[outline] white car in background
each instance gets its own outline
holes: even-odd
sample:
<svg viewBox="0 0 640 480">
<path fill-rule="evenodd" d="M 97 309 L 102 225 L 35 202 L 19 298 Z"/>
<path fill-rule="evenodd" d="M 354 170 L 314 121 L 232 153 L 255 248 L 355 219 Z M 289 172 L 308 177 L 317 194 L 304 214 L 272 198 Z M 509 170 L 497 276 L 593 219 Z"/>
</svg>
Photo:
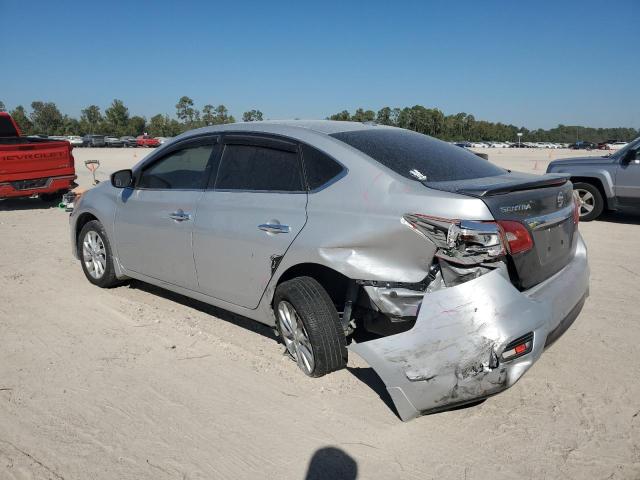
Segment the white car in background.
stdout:
<svg viewBox="0 0 640 480">
<path fill-rule="evenodd" d="M 174 137 L 156 137 L 159 142 L 160 145 L 164 144 L 171 140 Z"/>
<path fill-rule="evenodd" d="M 625 146 L 626 146 L 628 142 L 618 141 L 619 142 L 608 143 L 607 146 L 609 150 L 619 150 Z"/>
<path fill-rule="evenodd" d="M 496 148 L 509 148 L 510 146 L 510 145 L 504 142 L 491 142 L 491 147 Z"/>
<path fill-rule="evenodd" d="M 71 135 L 66 137 L 66 139 L 72 146 L 76 147 L 80 147 L 84 144 L 83 143 L 82 137 L 73 135 Z"/>
<path fill-rule="evenodd" d="M 471 148 L 488 148 L 488 145 L 484 143 L 480 142 L 472 142 L 471 144 Z"/>
</svg>

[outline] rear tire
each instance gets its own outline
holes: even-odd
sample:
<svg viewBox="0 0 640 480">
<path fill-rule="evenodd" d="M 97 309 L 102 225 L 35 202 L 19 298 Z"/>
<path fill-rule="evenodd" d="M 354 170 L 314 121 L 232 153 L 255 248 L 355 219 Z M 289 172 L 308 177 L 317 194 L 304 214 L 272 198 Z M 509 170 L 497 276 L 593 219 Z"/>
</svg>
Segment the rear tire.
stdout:
<svg viewBox="0 0 640 480">
<path fill-rule="evenodd" d="M 573 186 L 575 192 L 577 193 L 580 204 L 580 221 L 591 221 L 600 216 L 604 208 L 604 202 L 603 197 L 599 189 L 593 184 L 581 182 L 576 182 Z"/>
<path fill-rule="evenodd" d="M 276 326 L 289 354 L 305 374 L 311 377 L 320 377 L 328 373 L 345 368 L 347 360 L 346 338 L 336 309 L 326 290 L 312 277 L 299 277 L 284 282 L 277 287 L 274 297 L 274 311 L 276 318 Z M 307 358 L 311 352 L 311 361 Z"/>
<path fill-rule="evenodd" d="M 84 225 L 77 239 L 77 247 L 83 271 L 88 280 L 93 284 L 102 288 L 109 288 L 117 285 L 120 283 L 115 274 L 111 247 L 106 233 L 102 224 L 97 220 L 92 220 Z"/>
</svg>

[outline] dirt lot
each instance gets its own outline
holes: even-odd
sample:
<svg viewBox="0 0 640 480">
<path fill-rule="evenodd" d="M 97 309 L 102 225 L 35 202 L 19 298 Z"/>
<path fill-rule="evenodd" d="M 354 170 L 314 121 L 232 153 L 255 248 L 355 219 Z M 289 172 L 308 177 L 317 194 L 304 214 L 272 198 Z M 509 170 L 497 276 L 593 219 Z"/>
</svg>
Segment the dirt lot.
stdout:
<svg viewBox="0 0 640 480">
<path fill-rule="evenodd" d="M 105 479 L 306 478 L 412 478 L 420 479 L 553 478 L 640 478 L 640 281 L 639 216 L 614 215 L 580 226 L 589 248 L 592 269 L 591 296 L 577 322 L 513 388 L 477 406 L 423 417 L 405 424 L 396 417 L 379 382 L 363 362 L 352 354 L 348 369 L 320 379 L 306 379 L 286 356 L 269 329 L 242 318 L 135 281 L 112 290 L 100 290 L 85 280 L 79 264 L 70 255 L 67 214 L 38 200 L 0 201 L 0 478 Z M 75 150 L 81 184 L 90 184 L 82 160 L 101 159 L 100 179 L 139 160 L 148 150 L 79 149 Z M 571 155 L 569 151 L 488 150 L 491 161 L 516 170 L 544 172 L 549 159 Z"/>
</svg>

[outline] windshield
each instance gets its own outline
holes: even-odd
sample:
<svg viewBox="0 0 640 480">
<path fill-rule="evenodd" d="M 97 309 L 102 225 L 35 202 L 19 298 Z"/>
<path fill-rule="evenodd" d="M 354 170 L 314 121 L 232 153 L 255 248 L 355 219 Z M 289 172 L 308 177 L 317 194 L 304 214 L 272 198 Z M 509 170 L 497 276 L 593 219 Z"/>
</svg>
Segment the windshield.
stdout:
<svg viewBox="0 0 640 480">
<path fill-rule="evenodd" d="M 636 148 L 640 146 L 640 137 L 639 137 L 634 140 L 626 144 L 624 147 L 617 151 L 611 154 L 610 156 L 614 158 L 622 158 L 629 150 L 634 149 L 638 149 Z"/>
<path fill-rule="evenodd" d="M 503 175 L 507 172 L 471 152 L 459 147 L 413 131 L 394 128 L 374 128 L 366 130 L 350 131 L 331 134 L 331 136 L 353 147 L 406 178 L 427 182 L 449 181 Z"/>
</svg>

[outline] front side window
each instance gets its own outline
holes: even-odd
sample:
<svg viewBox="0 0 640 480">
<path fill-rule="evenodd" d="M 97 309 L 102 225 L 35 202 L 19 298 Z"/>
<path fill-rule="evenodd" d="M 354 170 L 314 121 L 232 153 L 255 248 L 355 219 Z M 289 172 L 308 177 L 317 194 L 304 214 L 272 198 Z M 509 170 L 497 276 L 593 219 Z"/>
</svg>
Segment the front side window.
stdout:
<svg viewBox="0 0 640 480">
<path fill-rule="evenodd" d="M 214 145 L 201 145 L 181 149 L 169 154 L 143 171 L 137 184 L 137 188 L 156 189 L 203 189 L 209 173 L 209 161 Z"/>
<path fill-rule="evenodd" d="M 303 191 L 302 178 L 298 154 L 294 152 L 260 146 L 237 144 L 227 144 L 224 148 L 215 185 L 215 190 L 241 190 L 262 191 L 295 192 Z"/>
</svg>

